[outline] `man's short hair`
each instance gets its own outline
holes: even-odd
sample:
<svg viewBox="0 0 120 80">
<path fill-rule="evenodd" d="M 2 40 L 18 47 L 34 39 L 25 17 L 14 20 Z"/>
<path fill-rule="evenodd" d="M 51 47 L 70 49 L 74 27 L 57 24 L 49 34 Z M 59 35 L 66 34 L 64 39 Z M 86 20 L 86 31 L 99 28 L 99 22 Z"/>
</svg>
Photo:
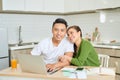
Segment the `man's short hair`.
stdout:
<svg viewBox="0 0 120 80">
<path fill-rule="evenodd" d="M 52 26 L 53 28 L 56 23 L 61 23 L 65 25 L 67 29 L 67 25 L 68 26 L 66 21 L 62 18 L 58 18 L 53 22 L 53 26 Z"/>
</svg>

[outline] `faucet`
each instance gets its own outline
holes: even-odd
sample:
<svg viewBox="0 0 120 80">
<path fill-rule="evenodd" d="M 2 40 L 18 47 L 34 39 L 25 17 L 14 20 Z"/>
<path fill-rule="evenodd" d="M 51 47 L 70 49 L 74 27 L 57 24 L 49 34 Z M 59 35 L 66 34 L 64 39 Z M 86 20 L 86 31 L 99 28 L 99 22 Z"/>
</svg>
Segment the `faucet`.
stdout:
<svg viewBox="0 0 120 80">
<path fill-rule="evenodd" d="M 23 41 L 22 42 L 21 31 L 21 26 L 19 26 L 19 37 L 18 42 L 18 46 L 21 46 Z"/>
</svg>

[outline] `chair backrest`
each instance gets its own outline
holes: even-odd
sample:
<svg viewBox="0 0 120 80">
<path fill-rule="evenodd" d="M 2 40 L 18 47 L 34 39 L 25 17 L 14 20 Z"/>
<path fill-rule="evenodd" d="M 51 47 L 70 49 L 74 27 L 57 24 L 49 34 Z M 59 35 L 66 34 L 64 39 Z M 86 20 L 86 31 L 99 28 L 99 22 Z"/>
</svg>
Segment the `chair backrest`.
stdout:
<svg viewBox="0 0 120 80">
<path fill-rule="evenodd" d="M 99 54 L 98 55 L 101 65 L 101 67 L 108 67 L 109 59 L 110 58 L 109 55 Z"/>
</svg>

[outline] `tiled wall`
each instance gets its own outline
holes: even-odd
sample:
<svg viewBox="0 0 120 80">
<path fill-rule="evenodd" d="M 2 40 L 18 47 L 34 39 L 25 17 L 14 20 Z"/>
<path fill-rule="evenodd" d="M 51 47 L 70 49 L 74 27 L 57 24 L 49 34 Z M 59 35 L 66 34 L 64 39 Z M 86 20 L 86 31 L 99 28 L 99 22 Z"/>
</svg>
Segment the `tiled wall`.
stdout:
<svg viewBox="0 0 120 80">
<path fill-rule="evenodd" d="M 51 32 L 52 24 L 55 19 L 59 17 L 63 17 L 64 16 L 56 15 L 34 15 L 30 14 L 32 15 L 28 14 L 0 14 L 0 27 L 4 27 L 8 28 L 8 38 L 9 43 L 13 44 L 14 43 L 18 43 L 18 37 L 19 33 L 18 35 L 19 26 L 22 26 L 22 29 L 21 34 L 23 42 L 34 42 L 39 41 L 44 38 L 50 36 L 51 36 Z"/>
<path fill-rule="evenodd" d="M 115 40 L 120 42 L 120 34 L 119 36 L 120 30 L 120 10 L 115 10 L 117 11 L 105 11 L 106 19 L 107 20 L 103 23 L 100 22 L 100 14 L 99 12 L 95 13 L 83 14 L 72 15 L 66 16 L 65 17 L 68 21 L 70 24 L 71 25 L 79 25 L 81 28 L 83 33 L 83 37 L 85 37 L 85 34 L 88 33 L 89 33 L 91 36 L 93 32 L 95 27 L 98 27 L 101 34 L 101 40 L 104 41 L 108 41 Z"/>
<path fill-rule="evenodd" d="M 120 42 L 120 34 L 119 36 L 120 30 L 120 11 L 106 11 L 106 19 L 105 23 L 100 23 L 100 19 L 99 21 L 100 16 L 99 12 L 95 13 L 78 14 L 74 15 L 46 15 L 24 14 L 0 14 L 0 27 L 6 27 L 8 30 L 8 39 L 9 43 L 17 43 L 18 41 L 18 27 L 21 26 L 22 26 L 22 30 L 21 35 L 22 33 L 22 38 L 23 42 L 28 42 L 39 41 L 44 38 L 52 35 L 51 33 L 51 29 L 53 21 L 57 18 L 59 17 L 63 17 L 64 18 L 68 21 L 69 25 L 79 25 L 81 28 L 83 33 L 83 37 L 85 37 L 85 34 L 88 33 L 91 35 L 94 30 L 95 27 L 98 27 L 100 32 L 101 32 L 101 39 L 104 40 L 114 40 L 114 39 Z"/>
</svg>

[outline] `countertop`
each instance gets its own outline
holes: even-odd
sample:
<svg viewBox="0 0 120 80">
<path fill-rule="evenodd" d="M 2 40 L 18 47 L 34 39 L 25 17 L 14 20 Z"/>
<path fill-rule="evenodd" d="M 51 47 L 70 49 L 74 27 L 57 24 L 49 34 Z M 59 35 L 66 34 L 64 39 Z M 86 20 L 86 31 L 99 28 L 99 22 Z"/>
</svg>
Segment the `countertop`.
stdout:
<svg viewBox="0 0 120 80">
<path fill-rule="evenodd" d="M 120 49 L 120 46 L 118 45 L 111 45 L 107 44 L 109 45 L 105 44 L 101 44 L 93 43 L 92 44 L 94 47 L 105 48 L 118 49 Z"/>
<path fill-rule="evenodd" d="M 9 44 L 9 50 L 15 50 L 24 49 L 33 48 L 40 42 L 26 42 L 28 43 L 16 44 L 18 43 L 14 44 Z"/>
<path fill-rule="evenodd" d="M 91 42 L 94 47 L 105 48 L 118 49 L 120 49 L 120 46 L 118 45 L 111 45 L 103 44 L 93 43 Z M 17 46 L 13 46 L 9 47 L 9 50 L 15 50 L 24 49 L 33 48 L 38 44 L 32 44 L 30 45 Z"/>
<path fill-rule="evenodd" d="M 35 45 L 26 45 L 22 46 L 19 46 L 9 47 L 9 50 L 16 50 L 23 49 L 34 48 Z"/>
<path fill-rule="evenodd" d="M 120 49 L 120 46 L 116 46 L 106 45 L 100 45 L 92 43 L 92 44 L 94 47 L 105 48 L 118 49 Z"/>
</svg>

